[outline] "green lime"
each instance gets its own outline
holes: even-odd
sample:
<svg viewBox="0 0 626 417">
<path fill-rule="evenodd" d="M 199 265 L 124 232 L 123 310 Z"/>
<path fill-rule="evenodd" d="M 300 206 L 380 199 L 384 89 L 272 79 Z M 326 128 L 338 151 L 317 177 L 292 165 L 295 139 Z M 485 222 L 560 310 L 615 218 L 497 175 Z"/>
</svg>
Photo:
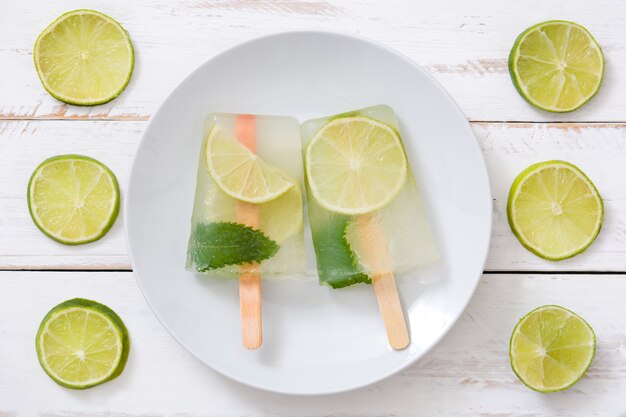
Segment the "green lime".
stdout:
<svg viewBox="0 0 626 417">
<path fill-rule="evenodd" d="M 288 191 L 295 184 L 280 169 L 268 164 L 235 138 L 225 133 L 217 124 L 209 133 L 205 146 L 207 168 L 211 177 L 219 188 L 228 195 L 238 200 L 255 204 L 264 203 L 276 199 Z"/>
<path fill-rule="evenodd" d="M 49 25 L 37 38 L 34 48 L 34 60 L 37 71 L 44 88 L 54 97 L 66 103 L 87 106 L 105 103 L 117 97 L 129 82 L 134 66 L 134 52 L 129 36 L 120 24 L 110 17 L 92 10 L 75 10 L 62 15 Z"/>
<path fill-rule="evenodd" d="M 520 173 L 514 181 L 509 192 L 507 211 L 510 227 L 521 243 L 529 250 L 541 257 L 552 260 L 560 260 L 571 257 L 584 251 L 596 238 L 602 225 L 604 212 L 601 196 L 589 178 L 577 167 L 565 161 L 548 161 L 532 165 Z"/>
<path fill-rule="evenodd" d="M 39 362 L 46 373 L 57 383 L 68 388 L 77 389 L 87 389 L 113 379 L 121 374 L 127 361 L 130 344 L 127 329 L 117 314 L 105 305 L 89 300 L 77 298 L 59 304 L 49 311 L 42 321 L 36 336 L 36 349 Z"/>
<path fill-rule="evenodd" d="M 605 65 L 602 50 L 587 29 L 573 22 L 554 20 L 541 23 L 529 28 L 519 35 L 511 50 L 509 58 L 509 71 L 514 84 L 521 95 L 530 103 L 541 109 L 553 112 L 568 112 L 579 108 L 596 94 L 602 83 Z"/>
<path fill-rule="evenodd" d="M 119 212 L 119 190 L 115 176 L 105 165 L 89 157 L 78 155 L 61 155 L 46 160 L 37 167 L 31 176 L 28 187 L 28 204 L 31 217 L 39 229 L 49 237 L 61 243 L 75 245 L 91 242 L 101 238 L 112 226 Z"/>
<path fill-rule="evenodd" d="M 355 116 L 335 118 L 331 120 L 312 137 L 305 151 L 305 168 L 310 190 L 317 202 L 328 210 L 342 214 L 355 215 L 372 212 L 388 204 L 398 193 L 406 181 L 408 169 L 407 160 L 399 134 L 391 127 L 368 117 Z"/>
<path fill-rule="evenodd" d="M 572 386 L 585 374 L 592 362 L 596 351 L 596 338 L 593 330 L 589 324 L 578 315 L 562 307 L 554 305 L 546 305 L 533 310 L 521 319 L 514 329 L 510 341 L 510 360 L 513 371 L 525 385 L 534 390 L 545 393 L 563 390 Z"/>
</svg>

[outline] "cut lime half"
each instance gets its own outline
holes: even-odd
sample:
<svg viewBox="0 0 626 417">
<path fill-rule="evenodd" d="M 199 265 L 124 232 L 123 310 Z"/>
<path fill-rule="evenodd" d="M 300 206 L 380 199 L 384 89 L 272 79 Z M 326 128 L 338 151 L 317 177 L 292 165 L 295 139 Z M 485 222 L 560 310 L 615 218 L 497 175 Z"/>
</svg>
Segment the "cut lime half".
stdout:
<svg viewBox="0 0 626 417">
<path fill-rule="evenodd" d="M 524 99 L 541 109 L 553 112 L 568 112 L 579 108 L 596 94 L 602 83 L 605 65 L 602 50 L 588 30 L 578 24 L 568 21 L 554 20 L 541 23 L 531 27 L 519 35 L 511 50 L 508 63 L 511 77 L 515 86 Z"/>
<path fill-rule="evenodd" d="M 582 252 L 595 240 L 602 226 L 604 212 L 603 203 L 599 193 L 589 178 L 577 167 L 567 162 L 554 160 L 535 164 L 522 171 L 514 181 L 509 192 L 507 212 L 510 227 L 521 243 L 528 249 L 541 257 L 552 260 L 560 260 L 571 257 Z"/>
<path fill-rule="evenodd" d="M 313 196 L 320 205 L 330 211 L 351 215 L 365 214 L 376 210 L 388 204 L 398 193 L 405 183 L 408 173 L 408 164 L 399 134 L 390 126 L 368 117 L 357 116 L 353 117 L 340 117 L 331 120 L 314 135 L 307 146 L 305 153 L 305 168 L 309 187 Z"/>
<path fill-rule="evenodd" d="M 36 350 L 39 361 L 43 369 L 54 381 L 63 386 L 74 389 L 86 389 L 113 379 L 121 374 L 126 363 L 130 346 L 127 329 L 118 315 L 105 305 L 89 300 L 77 298 L 63 302 L 49 311 L 42 321 L 36 336 Z"/>
<path fill-rule="evenodd" d="M 533 310 L 521 319 L 514 329 L 510 341 L 510 358 L 512 369 L 524 384 L 534 390 L 545 393 L 563 390 L 568 388 L 574 384 L 585 374 L 592 362 L 596 351 L 596 337 L 590 325 L 578 315 L 562 307 L 554 305 L 546 305 Z"/>
<path fill-rule="evenodd" d="M 101 238 L 112 226 L 119 212 L 119 191 L 117 181 L 113 173 L 103 164 L 89 157 L 78 155 L 61 155 L 46 160 L 37 167 L 30 178 L 27 195 L 30 214 L 37 227 L 49 237 L 61 243 L 75 245 L 91 242 Z"/>
<path fill-rule="evenodd" d="M 134 52 L 129 36 L 120 24 L 110 17 L 99 12 L 91 10 L 75 10 L 62 15 L 49 25 L 37 38 L 34 48 L 34 60 L 37 71 L 44 88 L 54 97 L 69 104 L 89 106 L 105 103 L 117 97 L 129 82 L 134 66 Z"/>
</svg>

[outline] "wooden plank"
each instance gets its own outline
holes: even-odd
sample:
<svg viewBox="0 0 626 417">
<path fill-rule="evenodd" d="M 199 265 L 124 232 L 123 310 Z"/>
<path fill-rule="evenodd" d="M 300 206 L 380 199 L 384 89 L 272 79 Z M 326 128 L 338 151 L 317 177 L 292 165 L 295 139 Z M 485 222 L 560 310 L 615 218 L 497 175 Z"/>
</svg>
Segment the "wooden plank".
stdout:
<svg viewBox="0 0 626 417">
<path fill-rule="evenodd" d="M 5 12 L 3 28 L 5 35 L 0 40 L 0 59 L 4 73 L 0 80 L 0 118 L 51 118 L 146 119 L 185 75 L 216 54 L 239 43 L 259 36 L 286 30 L 319 29 L 358 34 L 388 46 L 404 54 L 424 67 L 452 94 L 468 117 L 474 120 L 500 121 L 505 120 L 550 121 L 560 120 L 597 121 L 625 121 L 626 78 L 617 70 L 626 66 L 626 50 L 623 46 L 621 18 L 626 12 L 626 3 L 607 0 L 569 2 L 565 11 L 560 3 L 532 0 L 518 1 L 514 7 L 499 0 L 472 2 L 461 0 L 447 0 L 443 3 L 436 2 L 353 0 L 307 1 L 283 0 L 198 0 L 171 2 L 164 0 L 138 0 L 133 2 L 92 0 L 88 6 L 114 16 L 129 31 L 135 47 L 137 60 L 133 77 L 126 91 L 112 103 L 90 108 L 63 105 L 48 95 L 41 86 L 32 63 L 32 48 L 37 35 L 60 14 L 73 7 L 65 3 L 24 0 L 11 5 Z M 604 49 L 608 64 L 603 87 L 597 97 L 582 109 L 571 114 L 555 115 L 536 110 L 522 100 L 513 87 L 507 71 L 508 53 L 517 35 L 527 27 L 541 20 L 563 18 L 580 22 L 592 32 Z"/>
<path fill-rule="evenodd" d="M 496 271 L 626 271 L 626 220 L 620 218 L 618 213 L 626 212 L 626 124 L 579 124 L 473 123 L 475 134 L 483 149 L 490 177 L 494 201 L 494 218 L 491 248 L 486 269 Z M 69 247 L 53 242 L 41 234 L 29 217 L 26 201 L 26 188 L 30 174 L 41 161 L 50 156 L 66 153 L 81 153 L 97 158 L 109 166 L 117 176 L 121 186 L 123 199 L 133 155 L 146 122 L 108 121 L 0 121 L 0 269 L 130 269 L 123 234 L 123 214 L 118 219 L 110 232 L 100 241 L 80 247 Z M 550 159 L 563 159 L 578 165 L 595 183 L 604 199 L 606 212 L 603 228 L 597 240 L 584 254 L 557 263 L 542 260 L 522 248 L 510 231 L 506 217 L 506 202 L 510 185 L 517 174 L 531 163 Z"/>
<path fill-rule="evenodd" d="M 626 389 L 626 366 L 623 359 L 624 333 L 621 319 L 626 313 L 623 295 L 626 291 L 626 277 L 610 275 L 485 275 L 470 305 L 450 334 L 422 360 L 395 376 L 369 387 L 343 394 L 323 397 L 281 396 L 246 387 L 219 375 L 192 357 L 163 329 L 144 301 L 131 273 L 0 272 L 0 315 L 7 319 L 0 321 L 0 333 L 5 343 L 0 343 L 0 415 L 88 416 L 181 416 L 238 417 L 261 415 L 270 417 L 439 416 L 461 417 L 490 416 L 616 416 L 623 412 L 622 392 Z M 126 371 L 117 380 L 89 391 L 73 392 L 57 386 L 44 374 L 36 360 L 33 343 L 38 324 L 49 308 L 66 299 L 79 296 L 97 300 L 110 306 L 123 318 L 130 332 L 132 346 Z M 554 302 L 574 310 L 592 325 L 597 335 L 598 349 L 596 358 L 587 375 L 574 387 L 561 394 L 542 395 L 528 389 L 519 382 L 510 369 L 508 357 L 509 336 L 518 319 L 536 306 Z"/>
<path fill-rule="evenodd" d="M 623 185 L 626 178 L 626 166 L 623 162 L 626 155 L 626 125 L 602 124 L 589 125 L 564 123 L 558 124 L 480 124 L 472 125 L 483 151 L 489 174 L 494 204 L 492 238 L 486 269 L 493 271 L 624 271 L 626 250 L 625 220 L 620 217 L 620 213 L 626 213 L 625 189 Z M 531 163 L 559 159 L 571 162 L 583 170 L 595 184 L 603 198 L 605 206 L 605 219 L 599 236 L 586 252 L 573 258 L 558 262 L 544 260 L 525 250 L 513 236 L 508 225 L 506 210 L 510 186 L 516 176 Z"/>
<path fill-rule="evenodd" d="M 145 122 L 116 122 L 26 121 L 14 122 L 0 121 L 0 269 L 37 269 L 41 268 L 62 269 L 130 269 L 123 232 L 124 217 L 122 210 L 111 230 L 100 240 L 91 244 L 72 247 L 57 243 L 47 238 L 36 228 L 29 215 L 26 197 L 27 186 L 32 171 L 46 158 L 61 154 L 75 153 L 93 157 L 107 165 L 115 174 L 119 183 L 123 203 L 132 158 L 144 127 Z"/>
</svg>

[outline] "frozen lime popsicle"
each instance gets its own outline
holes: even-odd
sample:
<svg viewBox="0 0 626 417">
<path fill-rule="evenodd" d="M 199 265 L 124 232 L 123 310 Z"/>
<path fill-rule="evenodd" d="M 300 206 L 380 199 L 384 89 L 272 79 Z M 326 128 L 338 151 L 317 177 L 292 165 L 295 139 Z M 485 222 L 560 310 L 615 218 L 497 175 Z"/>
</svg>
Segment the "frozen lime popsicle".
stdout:
<svg viewBox="0 0 626 417">
<path fill-rule="evenodd" d="M 407 272 L 418 266 L 434 261 L 438 256 L 419 191 L 406 157 L 395 114 L 390 107 L 382 105 L 306 122 L 301 127 L 305 150 L 305 167 L 309 215 L 320 283 L 339 288 L 359 283 L 374 283 L 384 320 L 391 305 L 397 320 L 403 319 L 395 291 L 394 275 Z M 408 335 L 397 336 L 394 347 L 401 348 L 408 344 Z M 391 304 L 381 305 L 381 296 L 391 296 Z M 391 340 L 390 326 L 386 326 Z"/>
<path fill-rule="evenodd" d="M 302 169 L 299 124 L 294 118 L 284 117 L 224 114 L 212 114 L 207 118 L 206 135 L 200 152 L 196 190 L 187 255 L 186 269 L 223 277 L 238 277 L 240 282 L 240 295 L 244 342 L 245 347 L 256 348 L 261 344 L 260 278 L 278 278 L 304 273 L 305 267 L 303 236 Z"/>
</svg>

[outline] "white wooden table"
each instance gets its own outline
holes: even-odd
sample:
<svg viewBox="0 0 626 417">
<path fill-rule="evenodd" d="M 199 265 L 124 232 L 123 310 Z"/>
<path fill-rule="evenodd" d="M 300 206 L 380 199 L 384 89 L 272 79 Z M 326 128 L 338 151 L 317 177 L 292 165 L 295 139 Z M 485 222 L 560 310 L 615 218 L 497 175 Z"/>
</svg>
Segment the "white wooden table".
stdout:
<svg viewBox="0 0 626 417">
<path fill-rule="evenodd" d="M 301 1 L 291 0 L 183 0 L 67 1 L 7 0 L 0 14 L 0 298 L 0 416 L 304 416 L 613 416 L 626 415 L 626 302 L 626 31 L 626 3 L 619 0 L 572 0 L 568 1 L 364 0 Z M 117 174 L 124 192 L 133 155 L 147 121 L 165 96 L 187 73 L 215 54 L 242 41 L 276 31 L 305 28 L 340 30 L 359 34 L 393 47 L 426 68 L 455 98 L 471 122 L 488 164 L 494 200 L 494 223 L 491 249 L 482 281 L 467 311 L 443 342 L 410 369 L 366 389 L 325 397 L 295 397 L 266 393 L 234 383 L 201 364 L 171 338 L 153 316 L 138 289 L 129 262 L 123 235 L 123 215 L 103 240 L 79 248 L 56 244 L 37 231 L 28 214 L 25 186 L 32 171 L 45 157 L 66 153 L 83 153 L 103 161 Z M 61 13 L 76 8 L 92 8 L 113 16 L 129 31 L 136 50 L 136 68 L 127 90 L 114 102 L 93 108 L 68 107 L 49 96 L 40 85 L 32 61 L 32 46 L 38 33 Z M 568 160 L 580 166 L 596 184 L 605 200 L 606 220 L 597 241 L 583 255 L 558 263 L 543 261 L 521 248 L 506 223 L 506 196 L 514 175 L 531 163 L 555 158 Z M 581 110 L 565 115 L 553 115 L 533 109 L 522 100 L 511 84 L 507 70 L 508 51 L 518 33 L 533 23 L 556 18 L 576 21 L 589 28 L 603 48 L 607 63 L 604 85 L 597 96 Z M 126 371 L 115 381 L 85 392 L 73 392 L 57 386 L 40 369 L 34 350 L 34 334 L 43 315 L 57 302 L 77 296 L 99 300 L 117 310 L 130 328 L 133 344 Z M 508 339 L 517 320 L 534 307 L 552 302 L 569 307 L 587 319 L 598 335 L 598 353 L 589 373 L 576 386 L 563 393 L 542 395 L 525 388 L 509 370 Z"/>
</svg>

